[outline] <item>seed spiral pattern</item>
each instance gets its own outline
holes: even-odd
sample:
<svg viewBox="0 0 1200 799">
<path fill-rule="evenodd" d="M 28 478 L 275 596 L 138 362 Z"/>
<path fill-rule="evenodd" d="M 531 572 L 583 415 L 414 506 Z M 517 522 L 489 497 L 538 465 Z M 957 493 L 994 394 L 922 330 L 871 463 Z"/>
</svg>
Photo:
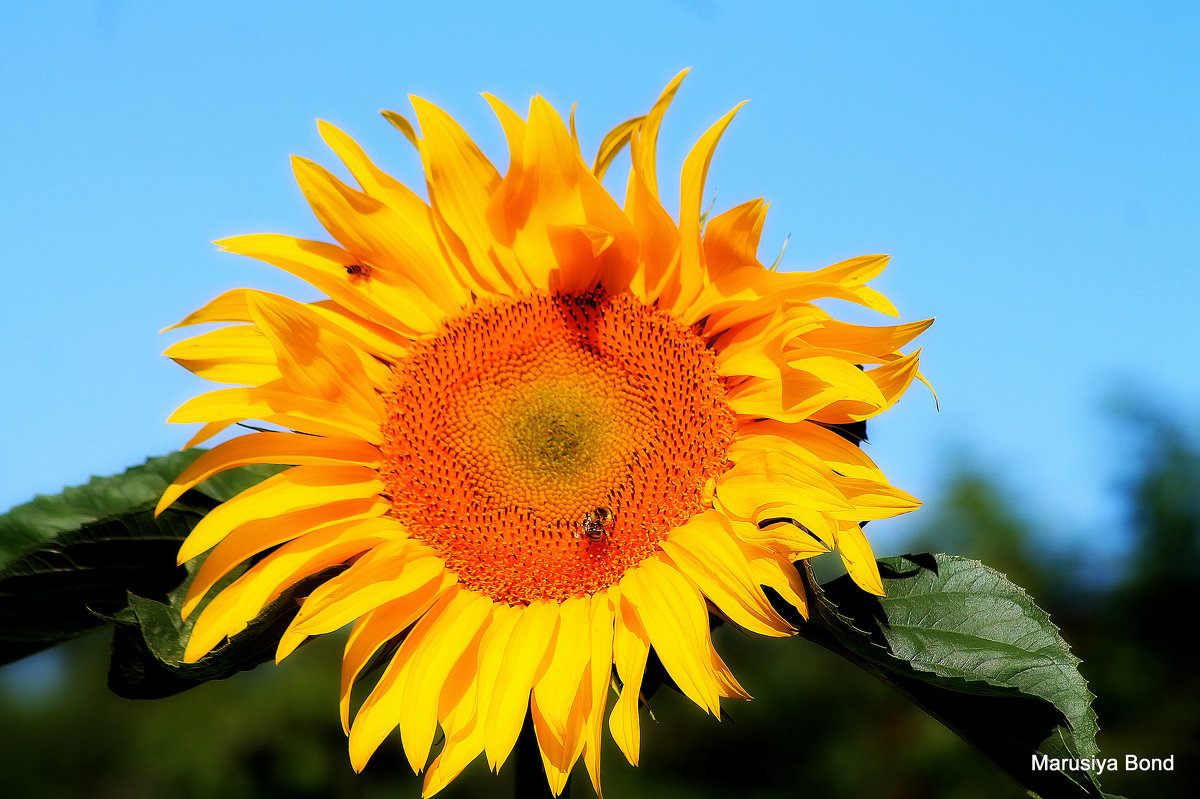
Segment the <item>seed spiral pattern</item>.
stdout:
<svg viewBox="0 0 1200 799">
<path fill-rule="evenodd" d="M 710 483 L 728 467 L 726 455 L 735 427 L 712 353 L 698 333 L 675 322 L 669 314 L 628 297 L 595 291 L 584 294 L 558 294 L 484 303 L 444 325 L 438 336 L 419 343 L 396 367 L 387 393 L 381 475 L 395 515 L 413 536 L 437 550 L 464 586 L 513 605 L 597 593 L 616 583 L 625 571 L 653 553 L 669 531 L 711 504 Z"/>
</svg>

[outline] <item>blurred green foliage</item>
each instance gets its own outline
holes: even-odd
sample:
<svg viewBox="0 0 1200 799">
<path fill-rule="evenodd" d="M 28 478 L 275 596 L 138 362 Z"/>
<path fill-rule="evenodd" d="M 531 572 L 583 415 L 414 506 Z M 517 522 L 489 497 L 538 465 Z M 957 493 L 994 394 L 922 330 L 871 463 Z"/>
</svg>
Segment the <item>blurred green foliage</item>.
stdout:
<svg viewBox="0 0 1200 799">
<path fill-rule="evenodd" d="M 1127 529 L 1103 533 L 1124 540 L 1128 553 L 1117 570 L 1109 569 L 1085 549 L 1067 550 L 1059 542 L 1068 514 L 1031 517 L 1000 478 L 964 462 L 952 465 L 942 495 L 931 500 L 912 548 L 973 556 L 1006 573 L 1048 610 L 1083 663 L 1081 669 L 1096 694 L 1102 756 L 1175 756 L 1174 772 L 1117 772 L 1103 776 L 1104 790 L 1126 796 L 1191 797 L 1200 758 L 1200 673 L 1190 612 L 1200 599 L 1200 448 L 1171 423 L 1145 415 L 1131 419 L 1126 443 L 1129 469 L 1120 488 L 1131 512 Z M 268 799 L 272 797 L 418 797 L 421 788 L 400 754 L 398 741 L 384 745 L 361 776 L 351 772 L 336 709 L 341 637 L 333 636 L 305 647 L 279 667 L 269 665 L 159 701 L 120 700 L 105 689 L 108 640 L 94 635 L 0 670 L 0 793 L 7 799 L 208 799 Z M 628 797 L 778 797 L 983 799 L 1024 795 L 1000 770 L 898 694 L 834 655 L 799 639 L 753 639 L 727 628 L 716 630 L 717 647 L 756 701 L 724 703 L 729 717 L 720 723 L 670 691 L 659 691 L 650 702 L 656 720 L 643 711 L 642 765 L 635 770 L 608 741 L 603 781 L 609 799 Z M 496 778 L 478 761 L 441 795 L 449 798 L 512 796 L 512 759 Z M 572 785 L 575 797 L 592 795 L 581 766 Z"/>
</svg>

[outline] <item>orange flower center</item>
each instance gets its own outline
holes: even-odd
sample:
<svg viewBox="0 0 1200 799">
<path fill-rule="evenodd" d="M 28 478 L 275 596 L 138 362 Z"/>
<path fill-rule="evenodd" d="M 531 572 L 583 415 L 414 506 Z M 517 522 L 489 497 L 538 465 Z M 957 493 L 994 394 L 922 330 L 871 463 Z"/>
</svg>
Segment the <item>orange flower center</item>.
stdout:
<svg viewBox="0 0 1200 799">
<path fill-rule="evenodd" d="M 396 367 L 386 395 L 382 476 L 393 513 L 413 536 L 437 550 L 464 585 L 501 602 L 518 603 L 596 593 L 614 584 L 626 570 L 653 553 L 668 532 L 711 504 L 711 481 L 727 468 L 726 452 L 735 429 L 723 384 L 705 340 L 658 309 L 642 305 L 630 297 L 597 291 L 579 295 L 560 294 L 486 303 L 445 324 L 437 337 L 420 342 Z"/>
</svg>

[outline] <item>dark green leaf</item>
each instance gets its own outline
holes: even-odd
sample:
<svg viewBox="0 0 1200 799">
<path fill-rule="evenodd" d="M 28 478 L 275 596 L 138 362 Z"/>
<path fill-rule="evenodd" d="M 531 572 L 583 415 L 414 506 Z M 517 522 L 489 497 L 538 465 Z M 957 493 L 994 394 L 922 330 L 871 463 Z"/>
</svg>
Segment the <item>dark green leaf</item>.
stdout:
<svg viewBox="0 0 1200 799">
<path fill-rule="evenodd" d="M 188 492 L 157 519 L 152 512 L 161 493 L 203 450 L 190 450 L 154 459 L 113 477 L 94 478 L 85 485 L 68 488 L 58 495 L 38 497 L 0 517 L 0 665 L 95 628 L 126 605 L 128 593 L 162 600 L 184 578 L 185 571 L 174 562 L 179 543 L 211 508 L 276 471 L 278 467 L 241 467 Z"/>
<path fill-rule="evenodd" d="M 880 560 L 887 596 L 878 598 L 859 590 L 847 576 L 814 590 L 813 617 L 804 634 L 854 661 L 902 691 L 969 742 L 976 745 L 1028 789 L 1044 797 L 1101 795 L 1095 777 L 1087 768 L 1034 769 L 1034 759 L 1089 761 L 1096 756 L 1096 717 L 1090 706 L 1093 697 L 1078 669 L 1078 662 L 1048 617 L 1019 586 L 978 561 L 943 555 L 924 555 Z"/>
<path fill-rule="evenodd" d="M 181 533 L 186 533 L 202 515 L 193 512 L 172 511 L 155 520 L 149 509 L 89 525 L 75 531 L 64 533 L 9 563 L 0 573 L 0 662 L 7 662 L 88 631 L 101 623 L 94 613 L 113 613 L 125 605 L 129 590 L 150 596 L 163 596 L 182 579 L 184 571 L 174 563 Z"/>
<path fill-rule="evenodd" d="M 118 475 L 107 477 L 93 477 L 86 485 L 69 487 L 56 495 L 40 495 L 28 503 L 15 507 L 0 517 L 0 569 L 32 548 L 50 541 L 60 534 L 79 530 L 83 525 L 122 515 L 133 509 L 153 505 L 176 476 L 202 453 L 202 449 L 191 449 L 151 459 Z"/>
<path fill-rule="evenodd" d="M 336 565 L 291 586 L 279 597 L 270 603 L 249 625 L 211 653 L 195 663 L 184 662 L 184 651 L 197 613 L 183 621 L 180 611 L 188 580 L 173 592 L 167 603 L 130 595 L 129 610 L 111 619 L 115 625 L 113 654 L 108 678 L 109 689 L 121 696 L 136 699 L 153 699 L 173 695 L 210 680 L 226 678 L 237 672 L 250 669 L 272 658 L 280 637 L 299 609 L 299 599 L 344 567 Z"/>
</svg>

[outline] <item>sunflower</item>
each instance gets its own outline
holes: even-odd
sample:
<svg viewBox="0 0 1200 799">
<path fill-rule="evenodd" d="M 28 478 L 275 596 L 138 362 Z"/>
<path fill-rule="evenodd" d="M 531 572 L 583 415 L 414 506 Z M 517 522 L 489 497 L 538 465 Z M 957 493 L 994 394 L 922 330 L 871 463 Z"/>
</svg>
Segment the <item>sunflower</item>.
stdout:
<svg viewBox="0 0 1200 799">
<path fill-rule="evenodd" d="M 319 131 L 359 185 L 354 188 L 307 159 L 293 159 L 298 185 L 336 244 L 277 235 L 246 235 L 218 242 L 225 250 L 262 260 L 303 279 L 328 298 L 308 304 L 249 288 L 228 291 L 179 323 L 233 323 L 170 347 L 166 354 L 201 377 L 232 385 L 187 401 L 170 421 L 204 424 L 189 447 L 247 419 L 273 426 L 226 440 L 199 457 L 162 496 L 160 510 L 205 478 L 245 463 L 291 466 L 211 511 L 181 545 L 180 563 L 207 553 L 186 598 L 185 616 L 200 607 L 185 655 L 195 662 L 242 629 L 289 586 L 319 575 L 277 648 L 280 661 L 307 639 L 353 624 L 343 658 L 340 711 L 356 771 L 397 727 L 410 766 L 425 773 L 424 795 L 435 794 L 482 752 L 494 771 L 504 763 L 529 715 L 551 790 L 559 795 L 581 755 L 598 794 L 603 724 L 631 763 L 639 761 L 639 688 L 652 650 L 682 694 L 716 716 L 723 698 L 749 698 L 712 646 L 709 613 L 756 635 L 793 635 L 765 590 L 805 614 L 804 592 L 794 562 L 835 549 L 860 587 L 880 595 L 882 583 L 860 523 L 910 511 L 919 502 L 891 485 L 846 432 L 895 403 L 917 374 L 917 353 L 899 353 L 929 322 L 870 328 L 838 321 L 812 301 L 836 297 L 894 316 L 894 306 L 865 284 L 885 267 L 886 256 L 863 256 L 812 272 L 784 273 L 763 267 L 756 255 L 767 205 L 756 199 L 707 219 L 700 206 L 707 168 L 735 107 L 703 135 L 683 162 L 678 223 L 659 200 L 655 151 L 660 122 L 683 77 L 678 75 L 647 114 L 621 123 L 604 138 L 591 168 L 582 159 L 572 116 L 569 127 L 543 98 L 533 98 L 527 118 L 487 95 L 507 138 L 510 165 L 503 176 L 452 118 L 430 102 L 412 98 L 418 127 L 394 112 L 383 112 L 420 153 L 428 200 L 378 168 L 344 132 L 322 122 Z M 631 165 L 623 208 L 601 185 L 605 170 L 628 145 Z M 351 688 L 379 661 L 387 664 L 352 717 Z M 439 728 L 444 744 L 428 764 Z"/>
</svg>

